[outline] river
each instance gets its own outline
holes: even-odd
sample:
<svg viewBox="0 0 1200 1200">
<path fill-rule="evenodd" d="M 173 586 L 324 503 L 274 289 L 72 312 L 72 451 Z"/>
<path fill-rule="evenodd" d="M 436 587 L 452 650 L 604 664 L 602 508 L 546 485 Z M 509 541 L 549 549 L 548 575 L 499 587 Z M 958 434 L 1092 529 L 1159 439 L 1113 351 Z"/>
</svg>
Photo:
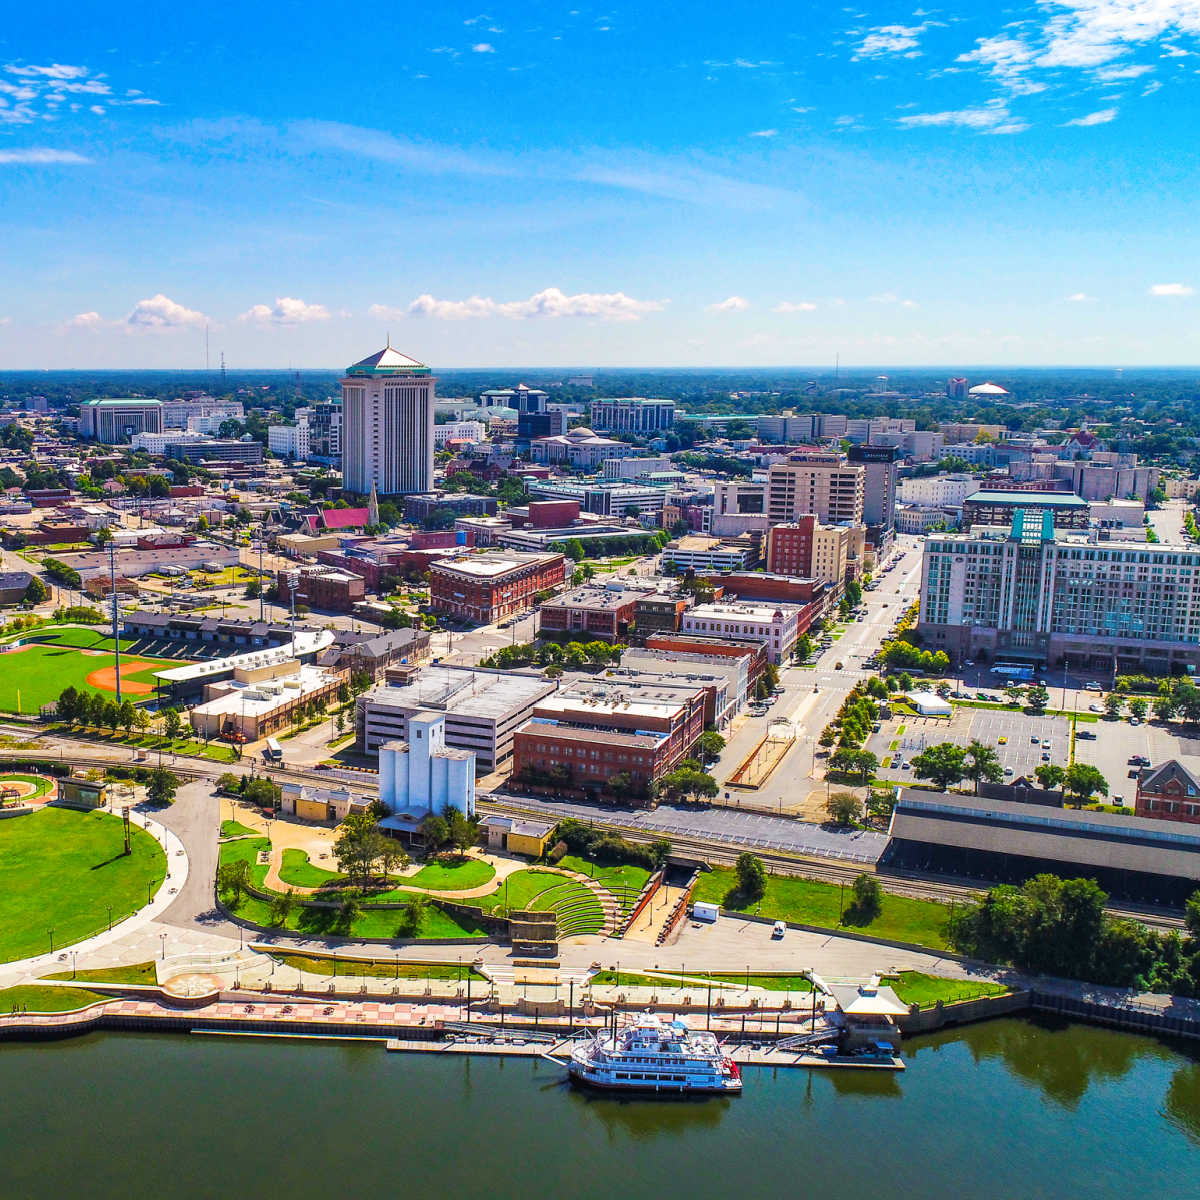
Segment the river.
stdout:
<svg viewBox="0 0 1200 1200">
<path fill-rule="evenodd" d="M 160 1035 L 100 1035 L 49 1044 L 6 1044 L 0 1047 L 0 1175 L 5 1196 L 31 1198 L 83 1195 L 95 1200 L 161 1195 L 178 1198 L 256 1195 L 301 1200 L 338 1196 L 603 1197 L 813 1196 L 833 1200 L 883 1195 L 940 1200 L 1070 1199 L 1194 1196 L 1200 1173 L 1200 1049 L 1085 1026 L 1005 1019 L 906 1042 L 906 1074 L 746 1069 L 743 1097 L 686 1101 L 595 1098 L 569 1089 L 550 1062 L 385 1053 L 380 1043 Z"/>
</svg>

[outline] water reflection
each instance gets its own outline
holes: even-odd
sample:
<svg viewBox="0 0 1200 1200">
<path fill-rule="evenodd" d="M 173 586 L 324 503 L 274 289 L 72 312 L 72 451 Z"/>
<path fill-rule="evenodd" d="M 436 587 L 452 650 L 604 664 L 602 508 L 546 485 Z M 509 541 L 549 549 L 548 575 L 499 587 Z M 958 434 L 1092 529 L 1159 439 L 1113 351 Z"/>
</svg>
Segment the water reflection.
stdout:
<svg viewBox="0 0 1200 1200">
<path fill-rule="evenodd" d="M 1196 1143 L 1200 1145 L 1200 1063 L 1192 1063 L 1175 1071 L 1169 1084 L 1164 1103 L 1164 1114 L 1167 1120 Z"/>
<path fill-rule="evenodd" d="M 1122 1079 L 1139 1060 L 1148 1056 L 1165 1057 L 1170 1053 L 1153 1040 L 1131 1035 L 1115 1036 L 1112 1031 L 1080 1025 L 1045 1017 L 1032 1017 L 1019 1020 L 1001 1020 L 984 1022 L 906 1045 L 911 1061 L 952 1041 L 964 1045 L 977 1063 L 998 1058 L 1015 1076 L 1038 1087 L 1044 1096 L 1069 1110 L 1074 1110 L 1094 1083 Z"/>
<path fill-rule="evenodd" d="M 597 1120 L 605 1127 L 611 1141 L 620 1136 L 646 1140 L 716 1127 L 739 1099 L 719 1096 L 682 1096 L 663 1099 L 640 1096 L 616 1097 L 583 1091 L 567 1086 L 573 1105 L 586 1109 L 587 1117 Z"/>
</svg>

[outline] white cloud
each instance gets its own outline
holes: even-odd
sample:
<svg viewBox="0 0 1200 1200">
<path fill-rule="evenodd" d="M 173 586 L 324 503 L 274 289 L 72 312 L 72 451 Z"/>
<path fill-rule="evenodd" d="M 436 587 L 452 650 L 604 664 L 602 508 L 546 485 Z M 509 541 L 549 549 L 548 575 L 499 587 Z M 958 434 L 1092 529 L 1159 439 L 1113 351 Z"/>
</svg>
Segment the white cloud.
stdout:
<svg viewBox="0 0 1200 1200">
<path fill-rule="evenodd" d="M 46 148 L 29 148 L 20 150 L 0 151 L 0 164 L 21 165 L 65 165 L 90 164 L 93 160 L 77 153 Z"/>
<path fill-rule="evenodd" d="M 473 45 L 471 48 L 474 53 L 481 54 L 488 54 L 495 53 L 495 48 L 491 43 L 481 42 Z"/>
<path fill-rule="evenodd" d="M 897 122 L 904 127 L 960 127 L 993 134 L 1008 134 L 1021 132 L 1028 126 L 1024 123 L 1014 119 L 1006 104 L 997 100 L 981 106 L 957 110 L 912 114 L 900 117 Z"/>
<path fill-rule="evenodd" d="M 622 293 L 580 293 L 569 295 L 557 288 L 547 288 L 522 301 L 498 302 L 489 297 L 472 296 L 464 300 L 439 299 L 427 293 L 418 297 L 404 310 L 378 305 L 370 306 L 369 315 L 376 318 L 393 318 L 401 316 L 422 316 L 445 320 L 460 320 L 498 316 L 514 320 L 538 318 L 580 317 L 611 321 L 636 321 L 644 314 L 663 310 L 668 302 L 664 300 L 640 300 Z"/>
<path fill-rule="evenodd" d="M 1095 298 L 1083 292 L 1076 292 L 1066 298 L 1068 302 L 1077 303 L 1082 303 L 1093 302 Z"/>
<path fill-rule="evenodd" d="M 130 312 L 125 322 L 131 329 L 158 330 L 198 326 L 207 322 L 208 318 L 203 314 L 180 305 L 163 294 L 159 293 L 152 297 L 139 301 Z"/>
<path fill-rule="evenodd" d="M 1099 69 L 1094 73 L 1097 79 L 1106 82 L 1110 82 L 1138 78 L 1153 71 L 1153 66 L 1149 64 L 1132 64 L 1121 67 L 1108 67 Z"/>
<path fill-rule="evenodd" d="M 1149 295 L 1157 297 L 1187 297 L 1195 294 L 1192 286 L 1177 282 L 1175 283 L 1164 283 L 1152 285 L 1149 289 Z"/>
<path fill-rule="evenodd" d="M 67 324 L 71 327 L 85 329 L 90 328 L 97 328 L 105 323 L 99 313 L 94 311 L 88 311 L 74 315 Z"/>
<path fill-rule="evenodd" d="M 328 309 L 319 304 L 309 304 L 298 298 L 278 297 L 272 306 L 261 304 L 254 305 L 246 312 L 240 315 L 238 320 L 286 325 L 328 320 L 330 316 Z"/>
<path fill-rule="evenodd" d="M 773 312 L 781 314 L 788 314 L 802 312 L 809 312 L 816 311 L 818 306 L 814 303 L 805 301 L 794 302 L 786 301 L 782 301 L 774 307 Z"/>
<path fill-rule="evenodd" d="M 909 26 L 894 24 L 877 27 L 870 30 L 856 48 L 855 58 L 869 58 L 910 52 L 917 47 L 921 33 L 925 31 L 928 25 Z"/>
<path fill-rule="evenodd" d="M 46 66 L 22 66 L 10 64 L 5 67 L 6 71 L 17 76 L 35 78 L 45 78 L 59 80 L 70 80 L 86 77 L 89 73 L 88 68 L 76 65 L 53 64 Z"/>
<path fill-rule="evenodd" d="M 751 132 L 749 136 L 756 138 L 761 138 L 768 139 L 776 137 L 779 131 L 774 128 L 769 128 Z"/>
<path fill-rule="evenodd" d="M 126 89 L 125 98 L 116 98 L 105 74 L 93 72 L 86 66 L 54 63 L 46 65 L 8 63 L 0 70 L 0 74 L 14 79 L 0 78 L 0 125 L 25 124 L 41 119 L 54 119 L 68 111 L 73 113 L 86 111 L 96 115 L 104 115 L 106 108 L 100 104 L 64 103 L 71 97 L 103 97 L 106 105 L 157 105 L 158 101 L 145 97 L 139 89 Z"/>
<path fill-rule="evenodd" d="M 1096 111 L 1081 117 L 1074 118 L 1065 122 L 1065 126 L 1077 126 L 1088 127 L 1112 122 L 1117 117 L 1119 110 L 1115 107 Z"/>
<path fill-rule="evenodd" d="M 707 311 L 716 312 L 741 312 L 747 310 L 750 306 L 749 302 L 741 296 L 731 295 L 724 300 L 707 306 Z"/>
<path fill-rule="evenodd" d="M 902 298 L 892 291 L 873 295 L 868 297 L 869 302 L 890 305 L 897 305 L 904 308 L 913 308 L 917 307 L 917 302 L 911 299 Z"/>
</svg>

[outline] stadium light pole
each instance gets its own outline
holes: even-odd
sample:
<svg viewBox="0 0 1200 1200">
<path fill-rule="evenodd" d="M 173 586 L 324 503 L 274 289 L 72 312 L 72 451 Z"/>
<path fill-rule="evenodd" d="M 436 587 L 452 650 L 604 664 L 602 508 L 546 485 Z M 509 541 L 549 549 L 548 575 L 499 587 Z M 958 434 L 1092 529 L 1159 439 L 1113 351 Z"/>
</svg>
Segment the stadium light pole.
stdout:
<svg viewBox="0 0 1200 1200">
<path fill-rule="evenodd" d="M 118 706 L 122 703 L 121 686 L 118 618 L 119 614 L 115 581 L 115 539 L 110 538 L 109 542 L 110 570 L 110 595 L 112 610 L 112 622 L 115 660 L 115 684 L 116 702 Z"/>
</svg>

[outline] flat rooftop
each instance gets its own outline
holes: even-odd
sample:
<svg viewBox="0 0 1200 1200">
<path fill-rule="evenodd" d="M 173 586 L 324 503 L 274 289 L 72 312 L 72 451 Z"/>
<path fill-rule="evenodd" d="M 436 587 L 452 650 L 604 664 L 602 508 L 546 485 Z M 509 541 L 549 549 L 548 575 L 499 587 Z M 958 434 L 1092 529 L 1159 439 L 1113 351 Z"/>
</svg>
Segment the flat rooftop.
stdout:
<svg viewBox="0 0 1200 1200">
<path fill-rule="evenodd" d="M 1074 493 L 1052 492 L 988 490 L 984 489 L 976 492 L 966 497 L 965 503 L 988 504 L 1006 504 L 1027 507 L 1065 508 L 1088 508 L 1088 502 Z"/>
<path fill-rule="evenodd" d="M 406 685 L 380 685 L 365 693 L 365 698 L 374 706 L 401 709 L 429 709 L 499 721 L 555 691 L 555 685 L 539 677 L 511 672 L 494 672 L 452 667 L 430 666 L 423 669 L 416 680 Z"/>
<path fill-rule="evenodd" d="M 536 733 L 540 730 L 559 739 L 595 746 L 599 740 L 607 747 L 652 750 L 670 735 L 666 732 L 625 732 L 606 728 L 599 730 L 580 725 L 561 722 L 553 718 L 535 716 L 517 731 L 526 734 Z"/>
<path fill-rule="evenodd" d="M 757 604 L 716 602 L 696 606 L 684 615 L 686 619 L 705 619 L 728 620 L 742 619 L 772 623 L 778 611 L 785 617 L 796 614 L 802 611 L 800 606 L 782 603 L 778 604 L 771 603 Z"/>
<path fill-rule="evenodd" d="M 257 682 L 243 683 L 230 681 L 226 692 L 194 707 L 193 711 L 208 714 L 223 714 L 259 716 L 269 713 L 283 704 L 316 692 L 330 683 L 335 677 L 323 669 L 303 664 L 295 674 Z"/>
<path fill-rule="evenodd" d="M 436 564 L 434 569 L 440 572 L 449 572 L 482 578 L 493 578 L 524 567 L 541 563 L 547 563 L 562 556 L 555 554 L 546 554 L 510 552 L 512 553 L 469 555 L 444 560 Z"/>
</svg>

